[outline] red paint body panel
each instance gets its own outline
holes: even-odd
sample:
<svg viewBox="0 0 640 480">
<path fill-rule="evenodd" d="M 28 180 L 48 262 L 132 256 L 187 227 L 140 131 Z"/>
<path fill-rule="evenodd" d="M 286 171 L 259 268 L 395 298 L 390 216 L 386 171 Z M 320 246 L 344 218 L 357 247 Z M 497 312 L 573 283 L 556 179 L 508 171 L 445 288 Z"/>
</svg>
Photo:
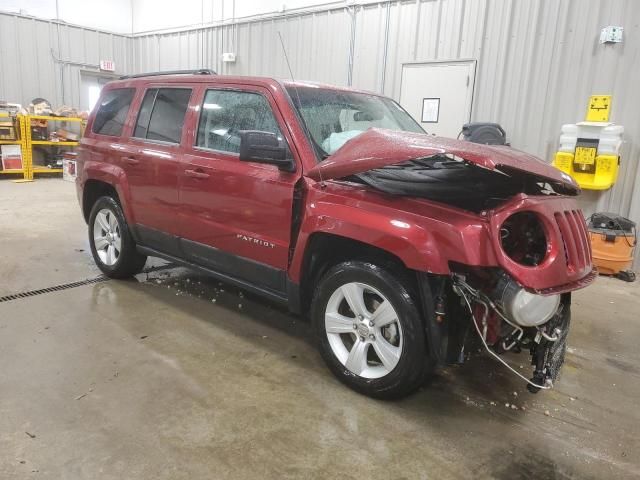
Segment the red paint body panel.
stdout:
<svg viewBox="0 0 640 480">
<path fill-rule="evenodd" d="M 131 208 L 132 204 L 127 176 L 120 167 L 111 163 L 106 160 L 104 155 L 98 152 L 93 145 L 93 141 L 88 139 L 81 144 L 77 149 L 77 168 L 76 189 L 79 202 L 82 206 L 85 185 L 88 180 L 96 180 L 113 186 L 122 202 L 123 212 L 128 222 L 133 222 L 134 216 Z M 89 212 L 84 212 L 88 216 Z"/>
<path fill-rule="evenodd" d="M 577 229 L 584 238 L 584 244 L 579 247 L 580 252 L 567 245 L 570 241 L 567 235 L 563 233 L 555 217 L 559 214 L 563 215 L 567 212 L 579 212 L 573 199 L 566 197 L 530 197 L 522 194 L 513 198 L 505 204 L 489 213 L 491 228 L 491 236 L 495 252 L 499 265 L 522 284 L 532 290 L 542 291 L 554 286 L 570 285 L 588 277 L 591 273 L 593 268 L 589 250 L 586 224 L 581 212 L 579 216 L 582 225 L 577 225 Z M 528 211 L 535 212 L 542 223 L 547 241 L 547 254 L 542 263 L 534 267 L 520 265 L 509 258 L 501 248 L 500 233 L 500 228 L 502 224 L 509 216 L 518 211 Z"/>
<path fill-rule="evenodd" d="M 297 173 L 283 172 L 275 166 L 241 161 L 237 154 L 190 147 L 183 155 L 180 175 L 180 221 L 181 237 L 283 270 L 287 270 L 292 217 L 293 189 L 301 174 L 298 167 Z M 271 91 L 261 86 L 224 83 L 225 88 L 262 94 L 270 103 L 280 128 L 289 144 L 293 146 L 293 140 Z M 203 86 L 197 94 L 187 122 L 189 133 L 186 144 L 195 145 L 199 111 L 196 107 L 202 104 L 207 89 Z M 259 239 L 267 245 L 260 248 L 246 240 L 239 241 L 238 235 Z M 185 174 L 188 170 L 198 173 L 200 178 Z M 298 153 L 292 148 L 295 157 Z"/>
<path fill-rule="evenodd" d="M 326 182 L 324 189 L 317 183 L 310 181 L 302 225 L 290 271 L 291 278 L 297 282 L 301 277 L 302 259 L 309 237 L 319 232 L 350 238 L 378 247 L 395 255 L 403 261 L 408 268 L 439 274 L 449 274 L 449 261 L 480 266 L 497 265 L 489 235 L 490 224 L 481 217 L 444 205 L 420 199 L 386 196 L 361 185 L 345 182 Z"/>
<path fill-rule="evenodd" d="M 579 188 L 572 178 L 536 157 L 509 147 L 484 145 L 463 141 L 414 133 L 372 128 L 350 140 L 332 155 L 309 171 L 307 175 L 315 180 L 340 178 L 393 164 L 401 163 L 412 159 L 428 157 L 441 154 L 448 154 L 456 156 L 487 169 L 494 170 L 503 167 L 528 172 L 553 182 L 559 183 L 578 192 Z"/>
<path fill-rule="evenodd" d="M 444 153 L 456 155 L 487 169 L 511 168 L 530 172 L 577 191 L 577 186 L 552 167 L 529 155 L 509 148 L 491 147 L 422 135 L 371 129 L 345 144 L 339 151 L 320 164 L 283 84 L 273 79 L 200 75 L 199 76 L 149 77 L 111 82 L 104 89 L 129 87 L 137 89 L 121 138 L 92 134 L 93 111 L 79 149 L 77 187 L 80 200 L 85 183 L 91 179 L 113 185 L 118 192 L 128 223 L 145 225 L 286 272 L 292 282 L 301 283 L 305 255 L 309 240 L 319 233 L 341 236 L 376 246 L 400 258 L 409 269 L 449 275 L 452 262 L 471 266 L 503 268 L 523 286 L 545 294 L 584 287 L 593 279 L 590 252 L 585 244 L 586 234 L 574 201 L 566 197 L 537 197 L 517 196 L 499 208 L 481 215 L 423 199 L 387 195 L 364 185 L 334 179 L 409 159 Z M 295 160 L 296 173 L 282 172 L 275 166 L 240 161 L 235 155 L 194 148 L 201 103 L 207 87 L 259 92 L 268 99 Z M 193 89 L 180 145 L 167 145 L 131 138 L 140 104 L 147 88 L 163 86 L 188 87 Z M 526 267 L 516 264 L 505 255 L 500 245 L 500 225 L 510 214 L 524 209 L 536 212 L 544 223 L 549 245 L 546 259 L 539 267 Z M 301 184 L 304 193 L 299 232 L 292 231 L 294 187 Z M 238 239 L 238 235 L 246 235 L 274 247 L 257 247 Z M 139 159 L 138 163 L 127 162 L 128 157 Z M 205 173 L 196 177 L 186 171 Z"/>
</svg>

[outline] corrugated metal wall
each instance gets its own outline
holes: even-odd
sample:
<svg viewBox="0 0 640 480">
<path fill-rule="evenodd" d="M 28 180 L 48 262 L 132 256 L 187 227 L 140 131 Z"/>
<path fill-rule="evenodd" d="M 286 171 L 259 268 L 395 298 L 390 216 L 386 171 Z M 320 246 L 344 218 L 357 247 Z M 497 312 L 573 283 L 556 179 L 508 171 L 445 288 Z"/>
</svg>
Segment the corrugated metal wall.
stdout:
<svg viewBox="0 0 640 480">
<path fill-rule="evenodd" d="M 40 97 L 47 98 L 55 107 L 64 104 L 75 106 L 80 105 L 80 74 L 82 70 L 95 72 L 101 59 L 114 61 L 118 72 L 128 72 L 134 70 L 132 45 L 134 40 L 130 37 L 16 15 L 0 14 L 0 99 L 27 105 L 33 98 Z"/>
<path fill-rule="evenodd" d="M 400 76 L 403 63 L 474 58 L 478 62 L 471 120 L 499 122 L 505 127 L 512 145 L 550 161 L 556 148 L 561 124 L 582 121 L 590 94 L 613 94 L 612 120 L 625 126 L 625 142 L 619 181 L 607 192 L 586 192 L 579 198 L 585 212 L 610 211 L 631 217 L 640 224 L 640 175 L 640 26 L 640 1 L 631 0 L 417 0 L 408 2 L 398 1 L 313 12 L 191 31 L 135 38 L 135 67 L 140 71 L 173 68 L 212 67 L 222 73 L 289 77 L 277 32 L 283 35 L 295 78 L 347 85 L 383 92 L 397 99 L 400 95 Z M 624 44 L 602 46 L 598 41 L 600 29 L 608 25 L 624 26 Z M 223 51 L 237 52 L 237 63 L 223 65 L 220 60 Z"/>
<path fill-rule="evenodd" d="M 513 146 L 550 160 L 557 144 L 561 124 L 582 121 L 590 94 L 613 94 L 612 120 L 625 126 L 626 138 L 619 181 L 608 193 L 585 192 L 580 200 L 586 212 L 607 210 L 629 216 L 640 224 L 640 194 L 634 187 L 640 184 L 640 25 L 640 1 L 634 0 L 417 0 L 382 2 L 345 8 L 308 11 L 291 15 L 171 33 L 154 34 L 130 38 L 61 25 L 61 58 L 82 63 L 97 63 L 100 58 L 112 56 L 120 72 L 209 67 L 221 73 L 289 77 L 278 35 L 280 31 L 296 78 L 353 86 L 383 92 L 397 99 L 400 93 L 400 76 L 403 63 L 474 58 L 478 63 L 471 120 L 500 122 L 505 128 Z M 57 44 L 56 24 L 0 14 L 0 96 L 27 100 L 35 96 L 48 96 L 61 103 L 60 68 L 53 61 L 49 49 Z M 624 44 L 602 45 L 598 42 L 600 29 L 608 24 L 624 26 Z M 77 97 L 78 66 L 66 66 L 65 71 L 65 100 L 72 105 Z M 236 64 L 222 64 L 221 53 L 230 51 L 238 54 Z"/>
</svg>

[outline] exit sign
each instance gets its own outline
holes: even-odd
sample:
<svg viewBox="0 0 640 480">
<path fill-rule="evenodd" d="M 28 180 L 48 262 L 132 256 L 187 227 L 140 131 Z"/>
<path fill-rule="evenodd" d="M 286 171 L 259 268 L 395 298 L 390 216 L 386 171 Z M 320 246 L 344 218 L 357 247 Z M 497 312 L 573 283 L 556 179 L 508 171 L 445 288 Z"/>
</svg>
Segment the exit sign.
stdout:
<svg viewBox="0 0 640 480">
<path fill-rule="evenodd" d="M 115 70 L 115 65 L 114 61 L 110 60 L 100 60 L 100 70 L 105 71 L 114 72 Z"/>
</svg>

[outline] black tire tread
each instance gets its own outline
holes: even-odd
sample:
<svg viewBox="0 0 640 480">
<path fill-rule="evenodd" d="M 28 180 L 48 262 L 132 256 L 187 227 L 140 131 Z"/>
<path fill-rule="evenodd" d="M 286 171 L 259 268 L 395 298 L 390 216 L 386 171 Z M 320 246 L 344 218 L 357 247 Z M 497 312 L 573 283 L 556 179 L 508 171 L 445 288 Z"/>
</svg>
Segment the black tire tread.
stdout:
<svg viewBox="0 0 640 480">
<path fill-rule="evenodd" d="M 425 381 L 431 371 L 431 362 L 427 354 L 423 323 L 417 298 L 407 275 L 398 275 L 395 269 L 386 268 L 366 261 L 355 260 L 340 263 L 329 269 L 322 277 L 316 286 L 311 304 L 311 314 L 314 330 L 321 354 L 330 369 L 340 381 L 358 392 L 374 398 L 388 400 L 402 398 L 416 391 Z M 367 379 L 356 376 L 345 368 L 334 355 L 328 343 L 324 326 L 324 313 L 326 302 L 341 278 L 346 281 L 359 281 L 372 285 L 393 302 L 402 323 L 403 335 L 403 352 L 398 366 L 389 374 L 379 379 Z"/>
<path fill-rule="evenodd" d="M 141 272 L 148 258 L 137 251 L 135 242 L 132 236 L 120 205 L 118 201 L 110 196 L 102 196 L 96 200 L 91 210 L 88 223 L 89 241 L 94 260 L 99 269 L 108 277 L 116 279 L 124 279 L 129 278 Z M 114 266 L 108 266 L 102 263 L 99 258 L 96 251 L 93 240 L 93 225 L 95 217 L 100 210 L 105 208 L 110 209 L 116 216 L 119 221 L 122 244 L 122 250 L 117 262 Z"/>
</svg>

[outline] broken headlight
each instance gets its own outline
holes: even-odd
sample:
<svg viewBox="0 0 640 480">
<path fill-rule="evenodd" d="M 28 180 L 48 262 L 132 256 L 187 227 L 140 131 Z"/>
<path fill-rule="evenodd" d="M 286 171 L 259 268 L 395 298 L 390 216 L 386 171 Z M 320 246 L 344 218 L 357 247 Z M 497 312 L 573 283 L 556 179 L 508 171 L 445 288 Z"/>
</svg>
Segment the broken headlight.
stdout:
<svg viewBox="0 0 640 480">
<path fill-rule="evenodd" d="M 494 301 L 508 318 L 518 325 L 525 327 L 532 327 L 542 325 L 551 319 L 557 312 L 560 302 L 560 295 L 539 295 L 528 292 L 512 279 L 506 275 L 502 273 L 491 296 Z"/>
<path fill-rule="evenodd" d="M 501 243 L 502 248 L 509 258 L 520 265 L 529 266 L 536 266 L 540 264 L 546 256 L 547 248 L 547 241 L 544 228 L 542 222 L 535 213 L 527 211 L 522 211 L 510 215 L 503 223 L 500 229 Z"/>
</svg>

